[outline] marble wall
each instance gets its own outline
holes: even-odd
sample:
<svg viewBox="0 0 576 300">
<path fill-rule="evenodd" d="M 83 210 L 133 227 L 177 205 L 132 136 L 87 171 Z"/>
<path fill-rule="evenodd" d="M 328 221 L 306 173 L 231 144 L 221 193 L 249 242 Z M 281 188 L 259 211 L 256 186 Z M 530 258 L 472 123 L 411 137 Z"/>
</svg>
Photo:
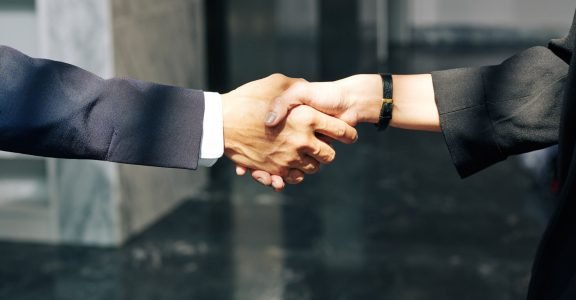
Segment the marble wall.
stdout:
<svg viewBox="0 0 576 300">
<path fill-rule="evenodd" d="M 202 0 L 173 0 L 167 1 L 129 0 L 37 0 L 34 8 L 38 34 L 29 39 L 37 39 L 37 53 L 28 53 L 37 56 L 67 62 L 84 68 L 104 78 L 123 76 L 174 85 L 200 89 L 204 86 L 204 29 Z M 156 221 L 182 201 L 199 193 L 206 182 L 207 169 L 190 171 L 133 166 L 94 161 L 62 160 L 36 158 L 40 167 L 47 165 L 42 171 L 45 188 L 41 197 L 48 199 L 39 205 L 8 210 L 0 206 L 0 238 L 108 246 L 119 245 Z"/>
<path fill-rule="evenodd" d="M 205 82 L 204 53 L 204 29 L 202 0 L 166 0 L 162 1 L 144 0 L 111 0 L 113 21 L 115 69 L 117 75 L 134 77 L 139 79 L 200 89 L 204 88 Z"/>
<path fill-rule="evenodd" d="M 131 234 L 122 228 L 126 218 L 126 213 L 122 211 L 123 205 L 120 204 L 128 200 L 120 196 L 120 186 L 118 169 L 114 164 L 92 161 L 56 160 L 55 169 L 57 192 L 55 202 L 56 213 L 55 213 L 58 231 L 57 241 L 61 243 L 78 244 L 118 245 Z"/>
<path fill-rule="evenodd" d="M 36 17 L 34 13 L 35 9 L 35 0 L 14 0 L 8 1 L 4 0 L 0 2 L 0 44 L 5 45 L 10 45 L 30 55 L 37 55 L 38 41 L 34 38 L 29 38 L 36 36 L 37 26 L 36 21 Z M 11 30 L 14 28 L 18 28 L 18 30 Z"/>
<path fill-rule="evenodd" d="M 116 165 L 104 162 L 64 160 L 53 160 L 55 190 L 56 194 L 52 202 L 57 232 L 57 241 L 66 243 L 111 245 L 120 243 L 125 235 L 122 231 L 122 218 L 119 204 L 122 200 L 120 196 L 118 180 L 118 169 Z M 110 7 L 108 1 L 94 0 L 37 0 L 36 9 L 38 24 L 39 56 L 74 64 L 90 71 L 104 78 L 108 78 L 114 75 L 114 69 Z"/>
<path fill-rule="evenodd" d="M 113 46 L 116 75 L 203 90 L 205 83 L 203 2 L 203 0 L 167 0 L 163 1 L 141 0 L 111 0 L 112 6 Z M 198 193 L 206 181 L 206 169 L 200 169 L 196 172 L 121 165 L 119 169 L 122 191 L 124 223 L 123 221 L 124 232 L 137 232 L 167 212 L 185 198 Z"/>
<path fill-rule="evenodd" d="M 63 61 L 82 67 L 103 77 L 111 77 L 114 73 L 110 8 L 108 1 L 98 0 L 36 0 L 38 21 L 40 56 Z"/>
</svg>

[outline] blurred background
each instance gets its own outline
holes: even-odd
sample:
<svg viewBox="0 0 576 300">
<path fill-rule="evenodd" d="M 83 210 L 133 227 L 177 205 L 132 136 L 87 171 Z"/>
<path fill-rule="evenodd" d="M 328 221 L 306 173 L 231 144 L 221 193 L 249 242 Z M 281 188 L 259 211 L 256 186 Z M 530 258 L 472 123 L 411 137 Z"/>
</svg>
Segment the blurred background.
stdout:
<svg viewBox="0 0 576 300">
<path fill-rule="evenodd" d="M 371 126 L 359 126 L 360 141 L 352 146 L 337 145 L 338 160 L 298 186 L 291 186 L 281 194 L 255 184 L 249 177 L 235 177 L 232 164 L 222 158 L 215 167 L 194 172 L 128 166 L 88 161 L 67 161 L 0 153 L 0 299 L 12 300 L 37 299 L 141 299 L 275 300 L 280 299 L 386 299 L 409 300 L 432 299 L 525 299 L 532 259 L 554 202 L 554 148 L 510 159 L 465 180 L 458 178 L 441 135 L 393 130 L 378 132 Z M 520 50 L 566 35 L 576 6 L 573 1 L 503 0 L 135 0 L 0 0 L 0 42 L 33 56 L 67 61 L 104 77 L 123 76 L 223 93 L 241 84 L 277 72 L 313 80 L 333 80 L 354 74 L 382 72 L 410 73 L 498 63 Z"/>
</svg>

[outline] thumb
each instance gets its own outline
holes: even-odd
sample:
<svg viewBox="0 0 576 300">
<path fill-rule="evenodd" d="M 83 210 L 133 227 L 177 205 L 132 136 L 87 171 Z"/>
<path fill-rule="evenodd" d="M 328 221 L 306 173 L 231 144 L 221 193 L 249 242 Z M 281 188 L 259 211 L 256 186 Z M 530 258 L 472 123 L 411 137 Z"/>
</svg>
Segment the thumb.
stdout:
<svg viewBox="0 0 576 300">
<path fill-rule="evenodd" d="M 277 125 L 286 118 L 290 110 L 299 105 L 306 104 L 308 98 L 310 93 L 309 83 L 305 82 L 296 83 L 282 94 L 276 98 L 270 103 L 268 111 L 266 115 L 265 122 L 266 126 L 273 127 Z"/>
</svg>

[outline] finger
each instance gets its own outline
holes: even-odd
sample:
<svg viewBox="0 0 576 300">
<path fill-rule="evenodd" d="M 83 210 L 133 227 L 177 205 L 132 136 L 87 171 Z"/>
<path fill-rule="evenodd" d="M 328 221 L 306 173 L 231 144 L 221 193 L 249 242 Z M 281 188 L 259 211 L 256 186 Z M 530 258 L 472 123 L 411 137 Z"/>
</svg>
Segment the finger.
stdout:
<svg viewBox="0 0 576 300">
<path fill-rule="evenodd" d="M 318 139 L 314 139 L 312 143 L 308 146 L 310 147 L 304 149 L 304 153 L 322 164 L 329 164 L 333 162 L 336 156 L 335 150 L 328 144 Z"/>
<path fill-rule="evenodd" d="M 262 184 L 266 186 L 270 186 L 272 183 L 272 179 L 270 174 L 264 171 L 258 170 L 256 170 L 252 172 L 252 177 L 257 181 Z"/>
<path fill-rule="evenodd" d="M 304 178 L 305 174 L 301 171 L 297 169 L 293 169 L 289 171 L 289 175 L 285 178 L 284 179 L 286 183 L 291 184 L 293 185 L 298 184 L 304 181 Z"/>
<path fill-rule="evenodd" d="M 343 121 L 333 117 L 323 114 L 317 114 L 314 126 L 315 131 L 336 140 L 346 144 L 351 144 L 356 142 L 358 138 L 358 134 L 355 128 L 349 125 Z"/>
<path fill-rule="evenodd" d="M 285 187 L 285 185 L 284 181 L 282 177 L 276 175 L 272 175 L 272 187 L 278 192 L 282 191 Z"/>
<path fill-rule="evenodd" d="M 291 167 L 299 170 L 306 174 L 313 174 L 319 171 L 320 167 L 320 162 L 310 156 L 306 155 L 304 155 L 304 157 L 297 163 L 291 166 Z"/>
<path fill-rule="evenodd" d="M 238 176 L 242 176 L 246 174 L 247 170 L 246 168 L 238 165 L 236 167 L 236 173 Z"/>
<path fill-rule="evenodd" d="M 282 94 L 270 103 L 268 112 L 266 115 L 265 125 L 269 127 L 273 127 L 279 124 L 283 120 L 284 120 L 291 109 L 299 105 L 307 103 L 311 94 L 310 84 L 307 82 L 298 82 L 293 85 Z"/>
</svg>

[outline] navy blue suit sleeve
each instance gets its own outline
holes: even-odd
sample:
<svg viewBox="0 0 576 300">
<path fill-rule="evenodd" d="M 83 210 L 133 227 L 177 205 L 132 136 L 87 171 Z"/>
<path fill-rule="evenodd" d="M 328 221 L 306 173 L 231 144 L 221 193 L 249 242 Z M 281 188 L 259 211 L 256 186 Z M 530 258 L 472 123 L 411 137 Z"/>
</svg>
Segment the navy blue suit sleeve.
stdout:
<svg viewBox="0 0 576 300">
<path fill-rule="evenodd" d="M 163 167 L 196 169 L 199 157 L 204 110 L 204 97 L 202 92 L 188 89 L 120 78 L 105 80 L 77 67 L 64 63 L 41 59 L 34 59 L 8 47 L 0 47 L 0 150 L 47 157 L 102 160 L 122 163 Z"/>
</svg>

